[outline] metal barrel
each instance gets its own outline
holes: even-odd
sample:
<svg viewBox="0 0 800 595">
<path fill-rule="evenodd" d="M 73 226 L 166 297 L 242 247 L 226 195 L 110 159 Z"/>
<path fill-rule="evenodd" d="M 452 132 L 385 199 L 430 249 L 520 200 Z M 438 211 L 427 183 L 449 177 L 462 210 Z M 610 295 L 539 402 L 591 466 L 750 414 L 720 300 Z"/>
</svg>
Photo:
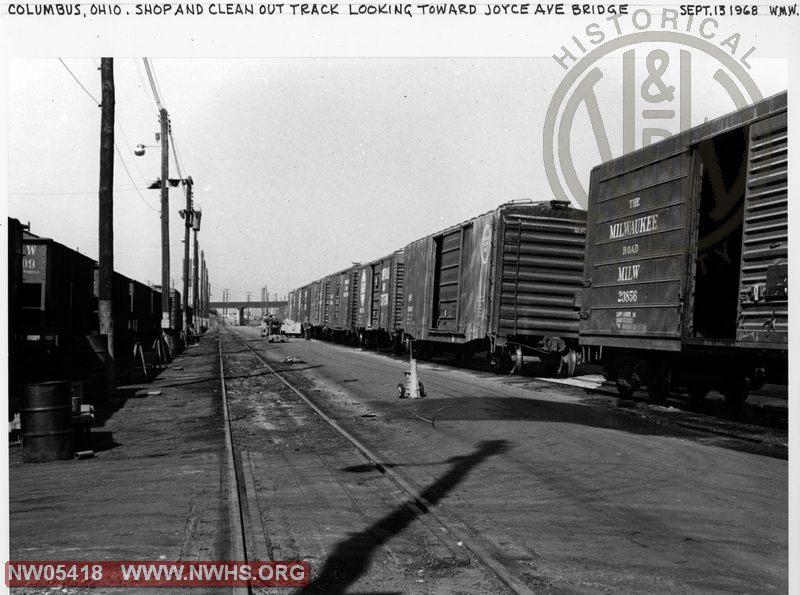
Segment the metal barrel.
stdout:
<svg viewBox="0 0 800 595">
<path fill-rule="evenodd" d="M 90 402 L 97 404 L 105 401 L 110 396 L 108 393 L 108 367 L 109 363 L 108 342 L 108 336 L 104 334 L 91 334 L 86 336 L 86 340 L 91 350 L 91 361 L 85 386 L 87 395 Z"/>
<path fill-rule="evenodd" d="M 27 463 L 71 459 L 73 455 L 73 440 L 71 383 L 67 381 L 55 381 L 24 385 L 23 406 L 21 413 L 21 433 L 23 449 L 23 462 Z"/>
</svg>

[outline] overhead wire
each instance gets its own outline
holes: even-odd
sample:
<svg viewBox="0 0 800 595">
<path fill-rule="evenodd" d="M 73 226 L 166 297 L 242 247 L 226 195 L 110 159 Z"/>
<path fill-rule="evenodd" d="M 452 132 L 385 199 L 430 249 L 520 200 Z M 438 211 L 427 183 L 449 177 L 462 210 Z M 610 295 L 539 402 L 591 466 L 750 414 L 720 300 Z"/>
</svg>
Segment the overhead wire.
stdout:
<svg viewBox="0 0 800 595">
<path fill-rule="evenodd" d="M 143 61 L 153 96 L 157 106 L 161 110 L 165 109 L 162 103 L 161 98 L 157 90 L 156 84 L 154 79 L 150 62 L 148 58 L 143 58 Z"/>
<path fill-rule="evenodd" d="M 124 129 L 116 111 L 115 112 L 115 119 L 123 138 L 125 142 L 126 148 L 131 146 L 124 131 Z M 135 158 L 133 162 L 135 166 L 143 181 L 147 182 L 147 179 L 144 175 L 139 166 Z"/>
<path fill-rule="evenodd" d="M 150 105 L 154 112 L 157 118 L 158 116 L 158 109 L 156 105 L 153 101 L 153 97 L 145 91 L 148 85 L 145 80 L 140 67 L 138 59 L 135 59 L 134 62 L 139 80 L 140 84 L 140 88 L 148 101 L 148 105 Z"/>
<path fill-rule="evenodd" d="M 161 99 L 162 104 L 166 102 L 164 95 L 161 89 L 152 59 L 148 57 L 148 60 L 153 81 L 158 95 Z"/>
<path fill-rule="evenodd" d="M 76 196 L 97 194 L 98 190 L 97 189 L 87 190 L 70 190 L 48 189 L 37 190 L 33 189 L 19 190 L 9 189 L 8 194 L 10 195 L 23 196 Z M 114 193 L 132 192 L 138 190 L 134 187 L 114 187 Z"/>
<path fill-rule="evenodd" d="M 145 198 L 136 184 L 125 161 L 124 157 L 115 139 L 114 144 L 115 148 L 120 158 L 120 161 L 134 189 L 137 193 L 144 204 L 153 211 L 158 212 L 158 210 L 151 206 Z M 67 70 L 75 81 L 98 106 L 102 106 L 92 95 L 75 75 L 62 59 L 58 58 L 61 63 Z M 115 118 L 116 122 L 119 126 L 123 136 L 127 142 L 121 123 L 115 111 Z M 83 194 L 89 194 L 91 193 L 76 192 L 72 193 L 62 193 L 65 194 L 72 194 L 76 195 Z M 139 172 L 144 180 L 143 174 Z M 115 191 L 121 191 L 116 188 Z M 15 193 L 18 194 L 26 194 L 24 193 Z"/>
<path fill-rule="evenodd" d="M 69 73 L 76 82 L 87 95 L 91 98 L 95 105 L 100 106 L 101 104 L 86 88 L 80 81 L 73 72 L 66 64 L 60 56 L 58 59 L 59 61 Z"/>
<path fill-rule="evenodd" d="M 160 212 L 160 210 L 153 207 L 144 197 L 140 190 L 136 186 L 132 176 L 126 164 L 121 151 L 115 140 L 114 145 L 120 157 L 120 160 L 125 171 L 132 184 L 134 184 L 134 188 L 142 201 L 148 208 L 155 212 Z"/>
<path fill-rule="evenodd" d="M 152 60 L 148 58 L 143 58 L 143 61 L 151 89 L 156 104 L 160 110 L 166 111 L 163 100 L 163 94 L 160 89 Z M 183 172 L 182 162 L 179 156 L 174 136 L 172 130 L 171 123 L 168 123 L 167 130 L 178 175 L 181 180 L 185 179 Z M 180 187 L 186 196 L 186 189 L 184 184 Z"/>
</svg>

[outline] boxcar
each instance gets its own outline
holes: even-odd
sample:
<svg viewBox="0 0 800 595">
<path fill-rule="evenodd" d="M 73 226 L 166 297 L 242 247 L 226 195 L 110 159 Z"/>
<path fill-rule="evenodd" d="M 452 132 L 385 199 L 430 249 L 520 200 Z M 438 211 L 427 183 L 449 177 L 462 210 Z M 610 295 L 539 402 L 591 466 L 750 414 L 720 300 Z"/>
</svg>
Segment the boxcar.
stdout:
<svg viewBox="0 0 800 595">
<path fill-rule="evenodd" d="M 749 389 L 762 385 L 766 377 L 783 378 L 787 365 L 788 304 L 787 139 L 787 96 L 785 92 L 594 168 L 590 180 L 585 286 L 581 300 L 581 343 L 603 346 L 606 374 L 615 381 L 624 395 L 645 384 L 653 399 L 664 399 L 672 387 L 686 388 L 691 396 L 701 398 L 712 388 L 719 389 L 732 404 L 744 402 Z"/>
<path fill-rule="evenodd" d="M 321 336 L 325 321 L 324 319 L 325 287 L 324 280 L 318 280 L 308 284 L 308 321 L 310 325 L 310 331 L 312 336 L 317 337 Z"/>
<path fill-rule="evenodd" d="M 505 204 L 490 212 L 405 246 L 405 285 L 403 299 L 403 329 L 406 338 L 413 340 L 416 351 L 425 357 L 432 350 L 449 345 L 457 354 L 468 355 L 486 348 L 499 371 L 508 371 L 512 365 L 519 371 L 525 353 L 538 355 L 553 371 L 570 375 L 581 359 L 578 341 L 579 322 L 575 299 L 582 282 L 586 213 L 559 201 L 537 202 L 525 201 Z"/>
<path fill-rule="evenodd" d="M 355 337 L 356 299 L 355 289 L 358 279 L 359 267 L 355 266 L 326 277 L 329 290 L 327 304 L 327 333 L 332 340 L 339 342 L 345 341 L 352 342 Z"/>
<path fill-rule="evenodd" d="M 405 262 L 402 250 L 357 267 L 357 291 L 355 297 L 355 326 L 360 345 L 376 347 L 391 344 L 399 346 L 402 334 L 401 330 L 403 326 L 402 307 Z"/>
<path fill-rule="evenodd" d="M 287 315 L 291 320 L 296 321 L 303 322 L 303 318 L 300 312 L 300 306 L 299 302 L 301 295 L 301 289 L 296 289 L 294 290 L 290 290 L 287 295 L 288 309 Z"/>
</svg>

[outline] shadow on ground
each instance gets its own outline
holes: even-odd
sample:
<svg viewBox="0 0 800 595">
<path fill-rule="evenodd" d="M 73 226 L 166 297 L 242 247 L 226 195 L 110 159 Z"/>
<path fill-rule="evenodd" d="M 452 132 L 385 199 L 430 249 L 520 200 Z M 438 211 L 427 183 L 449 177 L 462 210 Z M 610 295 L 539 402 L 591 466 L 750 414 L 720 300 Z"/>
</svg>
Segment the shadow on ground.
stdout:
<svg viewBox="0 0 800 595">
<path fill-rule="evenodd" d="M 508 451 L 511 445 L 505 440 L 481 441 L 471 454 L 449 458 L 450 469 L 421 493 L 420 501 L 404 503 L 389 514 L 338 544 L 326 561 L 319 574 L 310 584 L 299 592 L 304 593 L 331 592 L 341 593 L 358 580 L 365 572 L 375 551 L 405 529 L 418 517 L 427 512 L 426 503 L 435 504 L 451 491 L 475 468 L 491 457 Z"/>
</svg>

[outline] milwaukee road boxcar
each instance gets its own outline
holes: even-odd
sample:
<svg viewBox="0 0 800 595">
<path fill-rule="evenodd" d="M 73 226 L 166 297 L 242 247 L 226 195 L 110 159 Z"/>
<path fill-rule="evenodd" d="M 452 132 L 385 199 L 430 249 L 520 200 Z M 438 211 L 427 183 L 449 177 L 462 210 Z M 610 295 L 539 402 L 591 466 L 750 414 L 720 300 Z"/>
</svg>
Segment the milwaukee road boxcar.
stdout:
<svg viewBox="0 0 800 595">
<path fill-rule="evenodd" d="M 506 371 L 513 365 L 519 370 L 525 353 L 536 355 L 554 372 L 571 375 L 581 358 L 578 341 L 579 321 L 574 299 L 582 284 L 586 213 L 559 201 L 534 202 L 526 201 L 505 204 L 490 212 L 410 244 L 405 249 L 405 283 L 403 301 L 403 331 L 412 340 L 416 352 L 423 356 L 449 345 L 459 355 L 468 355 L 486 348 L 499 370 Z"/>
<path fill-rule="evenodd" d="M 607 375 L 616 381 L 620 392 L 626 395 L 645 383 L 653 399 L 664 399 L 672 387 L 682 387 L 700 399 L 712 388 L 719 389 L 732 404 L 744 402 L 749 389 L 762 385 L 766 377 L 785 378 L 788 351 L 787 96 L 785 92 L 594 168 L 591 174 L 584 289 L 581 301 L 581 343 L 602 347 Z"/>
<path fill-rule="evenodd" d="M 357 280 L 355 320 L 355 326 L 360 344 L 375 347 L 384 346 L 392 343 L 399 348 L 401 337 L 400 330 L 403 324 L 402 307 L 404 276 L 404 251 L 397 251 L 393 253 L 364 265 L 357 267 Z"/>
</svg>

